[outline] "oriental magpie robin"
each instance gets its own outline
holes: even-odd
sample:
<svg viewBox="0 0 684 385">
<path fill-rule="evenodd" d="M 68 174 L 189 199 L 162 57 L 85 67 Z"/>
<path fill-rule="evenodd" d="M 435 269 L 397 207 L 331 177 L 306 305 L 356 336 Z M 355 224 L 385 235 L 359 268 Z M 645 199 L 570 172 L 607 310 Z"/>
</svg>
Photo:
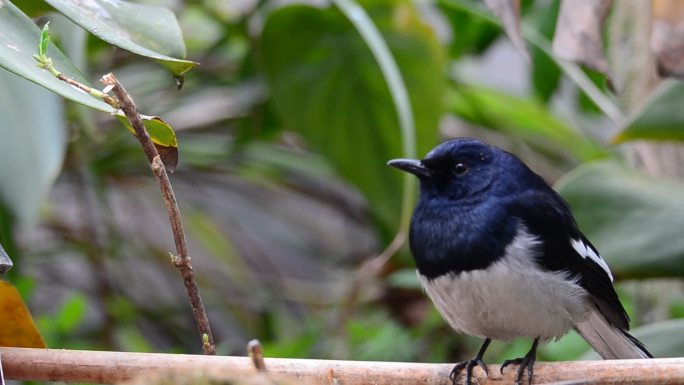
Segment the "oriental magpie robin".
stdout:
<svg viewBox="0 0 684 385">
<path fill-rule="evenodd" d="M 465 368 L 466 384 L 471 385 L 473 367 L 479 366 L 488 374 L 482 357 L 492 339 L 505 340 L 526 337 L 534 339 L 531 349 L 523 358 L 505 361 L 500 370 L 511 364 L 518 364 L 516 383 L 521 384 L 526 372 L 531 385 L 537 346 L 541 342 L 560 337 L 573 328 L 605 359 L 647 358 L 652 357 L 642 343 L 627 333 L 629 319 L 612 285 L 613 276 L 596 249 L 579 230 L 567 203 L 536 174 L 514 155 L 475 139 L 461 138 L 445 142 L 434 149 L 422 160 L 393 159 L 387 164 L 417 176 L 420 182 L 420 196 L 412 217 L 409 238 L 410 248 L 416 262 L 419 280 L 440 313 L 456 331 L 484 338 L 484 343 L 474 358 L 456 365 L 451 373 L 453 383 Z"/>
</svg>

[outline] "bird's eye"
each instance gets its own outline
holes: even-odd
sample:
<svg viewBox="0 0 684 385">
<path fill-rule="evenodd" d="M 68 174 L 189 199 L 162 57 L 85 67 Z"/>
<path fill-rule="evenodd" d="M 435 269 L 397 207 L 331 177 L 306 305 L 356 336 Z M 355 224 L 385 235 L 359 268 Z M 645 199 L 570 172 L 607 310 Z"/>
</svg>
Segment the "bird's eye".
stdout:
<svg viewBox="0 0 684 385">
<path fill-rule="evenodd" d="M 454 173 L 458 176 L 462 175 L 466 173 L 468 169 L 467 165 L 463 163 L 457 163 L 454 167 Z"/>
</svg>

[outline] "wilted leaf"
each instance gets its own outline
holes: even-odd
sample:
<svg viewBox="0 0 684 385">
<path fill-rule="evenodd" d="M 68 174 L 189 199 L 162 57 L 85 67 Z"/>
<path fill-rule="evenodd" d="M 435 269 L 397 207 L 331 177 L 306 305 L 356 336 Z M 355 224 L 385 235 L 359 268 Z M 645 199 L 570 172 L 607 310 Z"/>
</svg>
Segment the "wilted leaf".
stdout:
<svg viewBox="0 0 684 385">
<path fill-rule="evenodd" d="M 178 147 L 175 132 L 170 125 L 158 116 L 153 116 L 141 115 L 144 125 L 158 152 L 167 170 L 171 172 L 175 171 L 178 160 Z M 133 135 L 136 135 L 135 131 L 123 113 L 120 111 L 116 116 L 126 127 Z"/>
<path fill-rule="evenodd" d="M 393 230 L 399 222 L 401 181 L 401 175 L 388 169 L 385 165 L 387 160 L 401 155 L 400 133 L 394 105 L 386 84 L 375 60 L 352 24 L 335 9 L 322 9 L 298 5 L 279 9 L 268 17 L 263 34 L 263 52 L 266 73 L 272 88 L 274 102 L 288 127 L 301 133 L 314 148 L 326 156 L 336 167 L 340 174 L 359 188 L 369 198 L 375 216 L 388 232 Z M 420 20 L 413 6 L 408 3 L 376 2 L 367 10 L 385 38 L 396 60 L 408 89 L 416 122 L 418 153 L 425 154 L 436 142 L 437 123 L 442 113 L 443 73 L 442 51 L 433 33 Z"/>
<path fill-rule="evenodd" d="M 553 42 L 553 51 L 556 56 L 563 59 L 580 63 L 607 75 L 608 69 L 607 62 L 603 50 L 603 26 L 611 5 L 611 0 L 589 0 L 577 1 L 562 0 Z"/>
<path fill-rule="evenodd" d="M 2 324 L 0 328 L 0 346 L 7 347 L 43 348 L 47 347 L 19 293 L 13 286 L 6 282 L 0 280 L 0 320 Z"/>
<path fill-rule="evenodd" d="M 525 58 L 529 59 L 529 56 L 524 39 L 522 37 L 520 30 L 520 0 L 483 0 L 487 6 L 499 19 L 504 29 L 514 45 L 521 53 Z"/>
<path fill-rule="evenodd" d="M 61 98 L 57 95 L 3 70 L 0 70 L 0 182 L 0 198 L 12 212 L 20 224 L 25 226 L 33 224 L 37 218 L 38 210 L 60 170 L 65 151 L 67 138 L 64 113 Z"/>
<path fill-rule="evenodd" d="M 623 278 L 669 277 L 684 275 L 684 238 L 681 233 L 684 226 L 684 202 L 682 195 L 684 184 L 654 179 L 630 170 L 614 162 L 601 162 L 583 166 L 564 177 L 556 186 L 559 191 L 570 204 L 580 227 L 608 262 L 616 276 Z"/>
<path fill-rule="evenodd" d="M 670 76 L 680 78 L 684 78 L 684 3 L 680 0 L 652 0 L 653 13 L 652 26 L 650 45 L 656 57 L 658 70 L 661 76 Z"/>
<path fill-rule="evenodd" d="M 101 39 L 109 43 L 134 53 L 154 59 L 166 67 L 176 76 L 180 76 L 198 64 L 181 58 L 186 58 L 186 52 L 180 28 L 174 14 L 168 8 L 134 3 L 120 0 L 90 0 L 85 2 L 77 0 L 45 0 L 50 4 L 74 22 Z"/>
<path fill-rule="evenodd" d="M 612 141 L 618 143 L 638 139 L 661 140 L 684 140 L 684 110 L 682 106 L 684 102 L 684 84 L 678 81 L 671 80 L 663 83 L 650 95 L 644 106 L 625 123 L 623 128 Z"/>
<path fill-rule="evenodd" d="M 0 7 L 0 66 L 20 76 L 76 102 L 80 103 L 101 111 L 112 112 L 113 108 L 103 102 L 84 93 L 61 81 L 47 71 L 38 67 L 33 55 L 37 53 L 40 41 L 41 31 L 33 22 L 10 2 L 5 0 Z M 52 60 L 56 68 L 67 76 L 85 84 L 89 84 L 64 54 L 52 44 L 47 50 L 47 54 Z"/>
</svg>

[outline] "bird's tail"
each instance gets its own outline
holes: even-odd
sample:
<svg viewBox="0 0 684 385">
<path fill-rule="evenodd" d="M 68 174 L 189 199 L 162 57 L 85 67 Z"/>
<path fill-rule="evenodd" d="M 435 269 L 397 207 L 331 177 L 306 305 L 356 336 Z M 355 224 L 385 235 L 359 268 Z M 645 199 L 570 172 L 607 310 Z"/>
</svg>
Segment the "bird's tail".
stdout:
<svg viewBox="0 0 684 385">
<path fill-rule="evenodd" d="M 610 324 L 602 314 L 597 309 L 593 309 L 585 320 L 575 325 L 577 331 L 592 347 L 599 355 L 605 359 L 625 359 L 654 358 L 641 342 L 627 332 Z"/>
</svg>

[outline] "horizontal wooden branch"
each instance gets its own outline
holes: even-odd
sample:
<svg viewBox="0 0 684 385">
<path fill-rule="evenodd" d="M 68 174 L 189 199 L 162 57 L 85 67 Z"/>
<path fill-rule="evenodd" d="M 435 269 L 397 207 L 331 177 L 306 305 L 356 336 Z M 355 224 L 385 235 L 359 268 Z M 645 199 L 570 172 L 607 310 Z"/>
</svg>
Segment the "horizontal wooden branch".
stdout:
<svg viewBox="0 0 684 385">
<path fill-rule="evenodd" d="M 167 354 L 9 348 L 0 348 L 0 354 L 6 379 L 20 380 L 103 383 L 115 383 L 130 379 L 138 375 L 155 371 L 201 371 L 205 373 L 226 373 L 236 375 L 245 375 L 257 372 L 249 357 L 212 356 Z M 280 373 L 325 384 L 338 383 L 344 385 L 449 385 L 449 373 L 454 365 L 448 364 L 405 363 L 266 358 L 265 364 L 269 372 Z M 646 360 L 580 361 L 572 362 L 540 363 L 535 364 L 535 384 L 605 384 L 609 385 L 648 384 L 684 384 L 684 357 Z M 476 367 L 475 374 L 481 385 L 494 385 L 513 384 L 515 369 L 507 369 L 503 376 L 499 375 L 499 365 L 490 365 L 492 378 L 488 380 L 480 369 Z"/>
</svg>

